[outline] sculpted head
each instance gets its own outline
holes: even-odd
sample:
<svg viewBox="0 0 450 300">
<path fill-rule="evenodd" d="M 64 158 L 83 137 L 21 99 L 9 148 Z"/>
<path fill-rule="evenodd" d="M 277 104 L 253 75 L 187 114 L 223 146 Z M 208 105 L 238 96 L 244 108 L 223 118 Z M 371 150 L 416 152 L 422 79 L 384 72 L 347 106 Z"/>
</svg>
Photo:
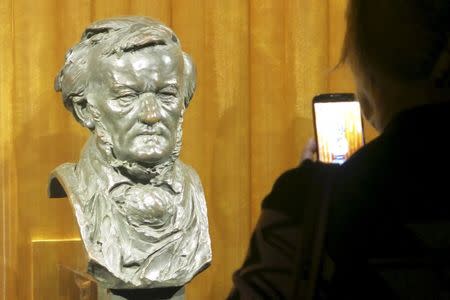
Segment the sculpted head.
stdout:
<svg viewBox="0 0 450 300">
<path fill-rule="evenodd" d="M 55 90 L 61 91 L 65 106 L 74 116 L 79 123 L 93 132 L 97 137 L 99 147 L 109 156 L 112 164 L 143 168 L 150 168 L 170 163 L 178 157 L 181 144 L 181 138 L 183 114 L 193 95 L 195 88 L 195 67 L 190 57 L 182 51 L 178 38 L 170 28 L 156 21 L 142 17 L 128 17 L 103 20 L 91 24 L 82 35 L 81 41 L 67 52 L 64 65 L 55 80 Z"/>
</svg>

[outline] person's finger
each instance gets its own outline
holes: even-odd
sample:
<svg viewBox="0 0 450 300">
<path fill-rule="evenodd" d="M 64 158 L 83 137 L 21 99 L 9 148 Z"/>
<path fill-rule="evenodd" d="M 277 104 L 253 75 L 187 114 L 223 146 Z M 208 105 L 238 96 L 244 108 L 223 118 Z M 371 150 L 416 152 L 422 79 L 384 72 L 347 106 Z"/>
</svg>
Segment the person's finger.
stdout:
<svg viewBox="0 0 450 300">
<path fill-rule="evenodd" d="M 314 158 L 314 156 L 317 152 L 317 146 L 316 142 L 314 138 L 310 138 L 307 142 L 302 153 L 301 158 L 301 162 L 308 159 L 311 160 L 315 159 Z"/>
</svg>

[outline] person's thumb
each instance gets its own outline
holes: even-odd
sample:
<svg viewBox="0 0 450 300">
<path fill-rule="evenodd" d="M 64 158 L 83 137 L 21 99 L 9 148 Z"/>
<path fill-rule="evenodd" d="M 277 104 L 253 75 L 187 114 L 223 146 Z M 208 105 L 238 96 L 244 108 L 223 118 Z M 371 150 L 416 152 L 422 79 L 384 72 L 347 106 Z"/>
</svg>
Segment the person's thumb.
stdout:
<svg viewBox="0 0 450 300">
<path fill-rule="evenodd" d="M 302 153 L 300 162 L 304 162 L 303 161 L 308 159 L 310 160 L 314 160 L 314 157 L 317 152 L 317 144 L 314 138 L 310 138 L 307 142 Z"/>
</svg>

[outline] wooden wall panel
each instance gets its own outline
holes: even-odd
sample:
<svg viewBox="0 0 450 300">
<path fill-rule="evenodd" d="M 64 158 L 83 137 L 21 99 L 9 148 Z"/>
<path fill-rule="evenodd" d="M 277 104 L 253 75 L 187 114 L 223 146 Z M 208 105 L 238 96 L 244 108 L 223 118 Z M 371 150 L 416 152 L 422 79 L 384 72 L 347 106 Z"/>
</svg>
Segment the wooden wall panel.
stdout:
<svg viewBox="0 0 450 300">
<path fill-rule="evenodd" d="M 91 0 L 91 17 L 92 21 L 112 17 L 132 15 L 139 15 L 151 17 L 159 20 L 169 25 L 171 22 L 171 0 Z"/>
<path fill-rule="evenodd" d="M 90 6 L 88 1 L 42 1 L 16 0 L 14 4 L 14 76 L 15 86 L 12 113 L 14 117 L 13 150 L 16 166 L 18 185 L 18 197 L 17 201 L 19 233 L 17 237 L 19 262 L 17 272 L 21 287 L 17 291 L 16 299 L 31 299 L 31 279 L 23 280 L 24 274 L 31 274 L 31 239 L 36 239 L 68 238 L 79 235 L 69 203 L 63 199 L 48 199 L 46 189 L 49 172 L 60 163 L 77 159 L 79 151 L 88 133 L 78 125 L 64 108 L 60 96 L 53 89 L 53 80 L 63 61 L 64 53 L 80 36 L 80 29 L 90 22 Z"/>
<path fill-rule="evenodd" d="M 294 167 L 298 164 L 301 151 L 308 138 L 313 136 L 311 102 L 313 95 L 327 91 L 327 70 L 328 66 L 327 49 L 327 13 L 326 3 L 310 0 L 305 1 L 251 0 L 250 21 L 251 40 L 250 44 L 251 94 L 251 186 L 252 224 L 255 224 L 258 218 L 262 198 L 270 191 L 275 179 L 286 169 Z"/>
<path fill-rule="evenodd" d="M 249 90 L 248 67 L 249 63 L 248 52 L 248 6 L 245 1 L 235 0 L 228 1 L 212 0 L 178 2 L 172 8 L 172 26 L 179 36 L 185 50 L 191 54 L 197 64 L 198 72 L 198 87 L 194 98 L 186 113 L 182 159 L 196 168 L 203 182 L 207 201 L 213 252 L 213 261 L 211 267 L 192 281 L 187 291 L 187 299 L 223 299 L 231 288 L 231 274 L 241 263 L 246 250 L 250 232 L 249 215 L 249 107 L 248 96 Z"/>
<path fill-rule="evenodd" d="M 66 161 L 75 161 L 88 134 L 87 130 L 81 127 L 64 107 L 59 93 L 54 92 L 53 81 L 63 62 L 65 51 L 78 40 L 81 34 L 80 26 L 83 27 L 90 22 L 89 3 L 74 0 L 61 2 L 57 1 L 39 2 L 24 0 L 15 1 L 15 99 L 14 114 L 17 118 L 15 133 L 15 147 L 14 152 L 17 157 L 18 176 L 20 180 L 19 207 L 21 226 L 34 238 L 70 238 L 79 233 L 74 222 L 68 224 L 67 221 L 73 219 L 68 201 L 62 200 L 48 199 L 46 189 L 48 173 L 56 166 Z M 67 224 L 64 228 L 59 224 Z"/>
<path fill-rule="evenodd" d="M 17 180 L 15 162 L 15 158 L 13 155 L 13 144 L 14 140 L 13 133 L 14 120 L 12 112 L 14 88 L 14 71 L 13 60 L 14 54 L 12 46 L 14 42 L 13 27 L 13 2 L 12 1 L 0 1 L 0 113 L 0 300 L 10 299 L 15 294 L 17 278 L 17 263 L 18 263 L 16 238 L 17 228 L 16 224 L 17 218 Z"/>
<path fill-rule="evenodd" d="M 69 284 L 75 285 L 75 282 L 64 282 L 64 269 L 79 270 L 85 270 L 87 260 L 82 241 L 78 239 L 64 240 L 32 240 L 32 258 L 31 262 L 32 266 L 32 286 L 33 300 L 47 300 L 52 299 L 59 300 L 63 298 L 65 286 Z M 68 300 L 76 300 L 70 297 Z"/>
<path fill-rule="evenodd" d="M 261 200 L 270 190 L 274 180 L 283 169 L 292 165 L 292 157 L 296 155 L 295 142 L 290 136 L 293 132 L 292 123 L 296 114 L 292 108 L 296 102 L 296 98 L 286 97 L 287 77 L 286 50 L 286 29 L 284 25 L 286 14 L 284 1 L 278 1 L 252 0 L 251 4 L 250 17 L 250 30 L 251 34 L 250 47 L 250 72 L 251 76 L 250 87 L 251 114 L 250 118 L 251 122 L 251 205 L 252 226 L 258 219 Z"/>
<path fill-rule="evenodd" d="M 130 4 L 130 8 L 129 13 L 131 15 L 141 15 L 150 17 L 161 21 L 165 23 L 170 26 L 172 22 L 171 18 L 172 10 L 172 5 L 171 0 L 132 0 Z"/>
<path fill-rule="evenodd" d="M 131 3 L 130 0 L 91 0 L 91 11 L 92 21 L 117 16 L 123 16 L 128 15 L 131 7 Z"/>
</svg>

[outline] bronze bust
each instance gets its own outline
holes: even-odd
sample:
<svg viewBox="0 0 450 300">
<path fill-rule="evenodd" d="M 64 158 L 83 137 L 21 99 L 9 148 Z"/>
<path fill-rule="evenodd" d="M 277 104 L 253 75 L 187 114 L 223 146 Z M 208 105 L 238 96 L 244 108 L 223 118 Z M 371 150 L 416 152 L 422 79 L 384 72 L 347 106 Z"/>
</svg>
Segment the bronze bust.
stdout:
<svg viewBox="0 0 450 300">
<path fill-rule="evenodd" d="M 64 65 L 55 80 L 55 90 L 61 91 L 64 104 L 80 124 L 90 130 L 92 134 L 83 149 L 78 164 L 66 163 L 56 168 L 51 174 L 49 190 L 51 197 L 63 197 L 67 194 L 72 204 L 89 259 L 89 272 L 106 287 L 117 289 L 183 286 L 211 263 L 211 252 L 206 205 L 201 182 L 195 170 L 180 161 L 179 156 L 181 146 L 183 115 L 194 93 L 196 76 L 194 63 L 190 57 L 182 51 L 179 40 L 173 31 L 162 23 L 143 17 L 123 17 L 94 22 L 85 30 L 80 42 L 67 52 Z"/>
</svg>

